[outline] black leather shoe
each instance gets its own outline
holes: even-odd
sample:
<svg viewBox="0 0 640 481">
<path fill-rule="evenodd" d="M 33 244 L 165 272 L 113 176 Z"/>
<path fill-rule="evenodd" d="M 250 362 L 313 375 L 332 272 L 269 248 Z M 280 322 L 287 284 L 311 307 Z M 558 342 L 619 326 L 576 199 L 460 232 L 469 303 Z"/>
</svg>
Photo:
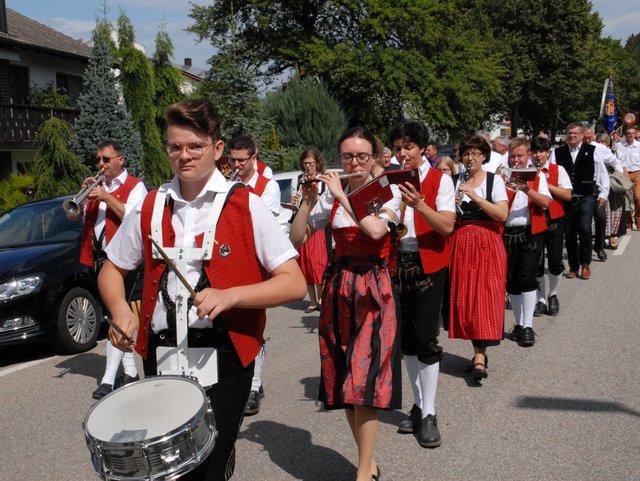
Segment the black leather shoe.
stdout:
<svg viewBox="0 0 640 481">
<path fill-rule="evenodd" d="M 553 295 L 548 297 L 547 304 L 547 315 L 552 316 L 557 316 L 559 312 L 559 303 L 558 299 L 556 295 Z"/>
<path fill-rule="evenodd" d="M 524 347 L 529 347 L 534 345 L 535 343 L 535 335 L 533 330 L 531 327 L 527 327 L 522 330 L 522 335 L 520 341 L 520 345 Z"/>
<path fill-rule="evenodd" d="M 518 342 L 521 340 L 522 334 L 523 329 L 521 325 L 514 325 L 513 329 L 510 334 L 510 339 L 516 342 Z"/>
<path fill-rule="evenodd" d="M 109 384 L 101 384 L 93 393 L 92 395 L 93 399 L 100 399 L 102 398 L 113 391 L 113 385 Z"/>
<path fill-rule="evenodd" d="M 137 375 L 134 377 L 132 377 L 128 375 L 125 372 L 122 377 L 122 384 L 123 386 L 137 381 L 139 380 L 139 375 Z"/>
<path fill-rule="evenodd" d="M 596 250 L 597 257 L 600 261 L 605 262 L 607 259 L 607 254 L 604 249 L 598 249 L 600 250 Z"/>
<path fill-rule="evenodd" d="M 259 396 L 261 399 L 264 398 L 264 390 L 262 385 L 261 385 L 258 390 Z"/>
<path fill-rule="evenodd" d="M 252 391 L 245 407 L 244 415 L 247 416 L 255 415 L 259 412 L 260 404 L 260 396 L 259 391 Z"/>
<path fill-rule="evenodd" d="M 421 409 L 417 405 L 413 404 L 412 410 L 408 413 L 409 418 L 402 421 L 399 425 L 397 432 L 407 434 L 413 433 L 417 433 L 420 429 L 422 416 L 421 415 Z"/>
<path fill-rule="evenodd" d="M 544 315 L 546 311 L 546 305 L 542 301 L 538 301 L 535 307 L 534 313 L 534 317 L 540 317 Z"/>
<path fill-rule="evenodd" d="M 442 442 L 440 433 L 437 426 L 437 419 L 435 415 L 428 414 L 422 421 L 418 437 L 418 441 L 421 446 L 427 448 L 434 448 L 440 446 Z"/>
</svg>

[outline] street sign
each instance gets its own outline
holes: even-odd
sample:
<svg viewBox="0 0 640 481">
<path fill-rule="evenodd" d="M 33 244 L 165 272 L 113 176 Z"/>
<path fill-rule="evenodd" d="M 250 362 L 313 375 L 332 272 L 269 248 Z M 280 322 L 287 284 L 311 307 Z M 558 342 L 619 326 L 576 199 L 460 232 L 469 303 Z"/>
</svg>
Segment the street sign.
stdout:
<svg viewBox="0 0 640 481">
<path fill-rule="evenodd" d="M 638 120 L 638 115 L 636 112 L 628 111 L 623 114 L 622 120 L 624 124 L 628 126 L 632 126 L 636 124 Z"/>
</svg>

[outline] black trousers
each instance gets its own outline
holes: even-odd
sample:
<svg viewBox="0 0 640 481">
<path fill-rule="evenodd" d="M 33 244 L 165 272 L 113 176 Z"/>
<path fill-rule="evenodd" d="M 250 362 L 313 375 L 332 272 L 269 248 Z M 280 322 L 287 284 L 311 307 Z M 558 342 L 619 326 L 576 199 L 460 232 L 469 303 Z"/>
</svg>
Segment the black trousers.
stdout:
<svg viewBox="0 0 640 481">
<path fill-rule="evenodd" d="M 595 199 L 593 195 L 586 195 L 579 198 L 575 198 L 570 202 L 564 202 L 565 212 L 565 239 L 570 271 L 578 272 L 580 265 L 590 265 L 592 254 L 592 223 L 594 211 L 594 203 Z"/>
<path fill-rule="evenodd" d="M 536 290 L 538 286 L 536 277 L 538 272 L 539 264 L 543 246 L 543 238 L 541 234 L 531 235 L 529 226 L 526 228 L 505 228 L 504 236 L 505 246 L 507 254 L 507 292 L 515 295 Z"/>
<path fill-rule="evenodd" d="M 241 362 L 225 328 L 220 326 L 209 329 L 189 329 L 189 345 L 193 347 L 204 346 L 217 348 L 218 357 L 218 383 L 208 389 L 206 393 L 211 403 L 215 419 L 217 434 L 213 451 L 198 467 L 182 476 L 180 481 L 225 481 L 231 478 L 235 467 L 235 444 L 243 418 L 245 406 L 250 394 L 254 368 L 254 362 L 245 368 Z M 149 338 L 149 354 L 144 363 L 145 375 L 156 375 L 156 347 L 160 345 L 175 345 L 175 332 L 169 331 L 160 336 L 152 333 Z"/>
<path fill-rule="evenodd" d="M 446 268 L 431 274 L 424 274 L 419 256 L 415 255 L 404 256 L 401 254 L 397 262 L 395 282 L 398 286 L 399 297 L 401 310 L 401 339 L 402 353 L 406 355 L 416 355 L 421 362 L 431 365 L 441 361 L 443 349 L 438 343 L 439 327 L 439 319 L 441 310 L 446 278 Z M 414 272 L 415 274 L 409 277 L 406 282 L 400 282 L 399 276 L 404 272 Z"/>
<path fill-rule="evenodd" d="M 548 230 L 542 233 L 543 245 L 537 277 L 543 277 L 545 270 L 545 251 L 549 272 L 551 275 L 558 275 L 562 274 L 564 268 L 563 261 L 564 224 L 564 222 L 562 218 L 555 221 L 548 223 Z"/>
<path fill-rule="evenodd" d="M 599 207 L 597 197 L 595 195 L 593 216 L 595 227 L 594 237 L 593 242 L 593 249 L 596 251 L 603 250 L 605 246 L 605 237 L 606 217 L 605 206 Z"/>
</svg>

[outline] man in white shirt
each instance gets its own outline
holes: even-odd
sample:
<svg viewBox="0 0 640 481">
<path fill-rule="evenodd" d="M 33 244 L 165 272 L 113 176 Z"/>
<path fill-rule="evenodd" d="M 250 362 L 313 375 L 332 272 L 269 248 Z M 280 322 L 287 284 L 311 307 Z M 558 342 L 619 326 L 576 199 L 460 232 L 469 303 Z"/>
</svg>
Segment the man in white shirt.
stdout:
<svg viewBox="0 0 640 481">
<path fill-rule="evenodd" d="M 633 215 L 635 220 L 635 229 L 640 230 L 640 143 L 635 138 L 638 131 L 633 127 L 628 127 L 625 132 L 624 139 L 616 144 L 616 153 L 618 157 L 624 164 L 628 172 L 628 177 L 634 184 L 633 194 L 634 200 L 634 211 Z"/>
<path fill-rule="evenodd" d="M 603 156 L 593 145 L 583 142 L 584 132 L 584 126 L 580 123 L 572 123 L 567 126 L 567 143 L 553 150 L 550 162 L 555 162 L 564 167 L 571 179 L 573 188 L 571 200 L 565 204 L 566 219 L 565 230 L 565 236 L 569 265 L 569 272 L 566 277 L 570 279 L 577 277 L 580 268 L 580 277 L 585 280 L 591 277 L 592 227 L 593 214 L 596 205 L 604 207 L 608 199 L 610 183 Z"/>
<path fill-rule="evenodd" d="M 103 181 L 94 186 L 88 196 L 84 207 L 85 225 L 80 262 L 91 267 L 98 273 L 106 258 L 105 250 L 123 220 L 147 194 L 147 190 L 143 182 L 129 174 L 124 166 L 126 160 L 121 144 L 114 139 L 107 139 L 97 145 L 96 163 L 104 177 Z M 127 384 L 139 379 L 133 354 L 122 352 L 107 341 L 106 346 L 106 367 L 98 388 L 92 394 L 93 399 L 100 399 L 111 392 L 114 388 L 116 375 L 121 361 L 124 369 L 122 384 Z M 83 189 L 94 182 L 95 178 L 89 177 L 83 183 Z M 82 215 L 67 214 L 70 220 L 78 220 Z"/>
<path fill-rule="evenodd" d="M 280 202 L 281 198 L 279 186 L 277 182 L 258 173 L 256 168 L 258 147 L 253 136 L 249 135 L 239 135 L 232 139 L 229 146 L 229 162 L 232 168 L 237 170 L 236 177 L 255 192 L 276 216 L 280 214 Z M 261 381 L 261 374 L 265 357 L 265 348 L 264 343 L 255 359 L 254 374 L 252 384 L 251 393 L 245 409 L 245 415 L 254 415 L 259 412 L 260 400 L 264 395 L 264 390 Z"/>
</svg>

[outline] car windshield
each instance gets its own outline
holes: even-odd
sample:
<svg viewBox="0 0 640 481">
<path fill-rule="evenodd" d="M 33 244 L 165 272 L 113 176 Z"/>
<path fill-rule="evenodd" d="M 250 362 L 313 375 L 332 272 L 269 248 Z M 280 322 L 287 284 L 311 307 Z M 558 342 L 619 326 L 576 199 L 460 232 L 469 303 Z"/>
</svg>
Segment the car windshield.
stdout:
<svg viewBox="0 0 640 481">
<path fill-rule="evenodd" d="M 10 211 L 0 217 L 0 248 L 4 248 L 31 245 L 64 242 L 78 238 L 78 233 L 82 232 L 83 222 L 72 222 L 68 220 L 62 206 L 62 201 L 27 204 Z"/>
</svg>

